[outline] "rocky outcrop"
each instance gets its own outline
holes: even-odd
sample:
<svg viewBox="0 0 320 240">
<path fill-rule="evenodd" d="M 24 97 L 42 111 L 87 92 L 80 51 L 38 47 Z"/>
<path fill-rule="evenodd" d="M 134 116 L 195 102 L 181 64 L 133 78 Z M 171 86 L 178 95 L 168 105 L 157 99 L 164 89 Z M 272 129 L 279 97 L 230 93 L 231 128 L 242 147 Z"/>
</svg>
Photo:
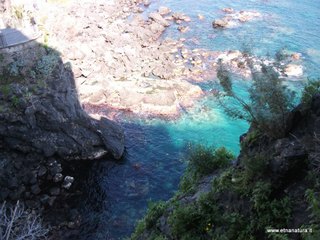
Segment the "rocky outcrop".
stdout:
<svg viewBox="0 0 320 240">
<path fill-rule="evenodd" d="M 14 201 L 19 199 L 26 204 L 28 208 L 39 209 L 45 207 L 53 206 L 56 201 L 68 196 L 74 191 L 73 185 L 75 178 L 76 171 L 72 170 L 81 165 L 78 160 L 91 160 L 109 157 L 116 159 L 120 159 L 124 151 L 124 134 L 122 128 L 115 123 L 105 118 L 93 119 L 82 109 L 70 67 L 62 62 L 59 53 L 52 49 L 36 44 L 26 46 L 21 52 L 9 53 L 4 50 L 0 53 L 3 59 L 0 66 L 1 81 L 0 86 L 0 178 L 0 202 L 5 200 Z"/>
<path fill-rule="evenodd" d="M 236 12 L 231 8 L 224 8 L 223 11 L 226 14 L 223 18 L 214 20 L 212 23 L 213 28 L 233 28 L 237 27 L 242 23 L 243 23 L 255 20 L 261 18 L 261 14 L 259 12 L 253 11 L 242 11 Z"/>
<path fill-rule="evenodd" d="M 66 68 L 58 58 L 58 56 L 54 56 L 51 62 L 41 62 L 49 56 L 50 55 L 43 54 L 37 64 L 55 64 L 52 68 L 52 72 L 43 79 L 45 86 L 41 88 L 40 84 L 32 83 L 28 84 L 29 79 L 27 75 L 21 73 L 20 77 L 25 78 L 23 83 L 12 81 L 2 86 L 1 105 L 0 119 L 1 123 L 0 134 L 3 144 L 9 149 L 26 153 L 34 152 L 49 157 L 56 156 L 66 159 L 96 159 L 109 153 L 116 158 L 120 158 L 124 150 L 124 139 L 122 130 L 116 125 L 107 119 L 103 119 L 99 121 L 90 118 L 83 110 L 79 102 L 77 92 L 74 83 L 72 72 Z M 31 49 L 11 56 L 11 63 L 29 61 L 26 56 L 30 56 L 31 51 L 42 52 L 46 51 L 42 49 L 34 50 L 37 46 Z M 16 71 L 27 71 L 27 65 L 24 65 L 24 67 Z M 35 72 L 39 67 L 46 68 L 51 66 L 35 66 Z M 7 69 L 2 69 L 5 76 Z M 7 88 L 7 93 L 2 90 Z M 10 75 L 7 80 L 10 81 Z"/>
</svg>

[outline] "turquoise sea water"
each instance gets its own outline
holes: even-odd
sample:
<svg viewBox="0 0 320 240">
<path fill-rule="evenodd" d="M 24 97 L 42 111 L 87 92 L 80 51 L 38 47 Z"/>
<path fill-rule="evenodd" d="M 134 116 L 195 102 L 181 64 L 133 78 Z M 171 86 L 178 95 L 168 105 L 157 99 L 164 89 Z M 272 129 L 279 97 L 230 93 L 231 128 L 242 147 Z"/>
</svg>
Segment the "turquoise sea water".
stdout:
<svg viewBox="0 0 320 240">
<path fill-rule="evenodd" d="M 236 154 L 239 152 L 239 136 L 247 130 L 248 126 L 245 122 L 228 118 L 219 107 L 213 98 L 209 96 L 197 103 L 196 107 L 185 112 L 180 119 L 173 121 L 167 121 L 155 119 L 146 120 L 132 119 L 124 119 L 120 122 L 126 131 L 126 153 L 124 159 L 121 163 L 106 161 L 95 163 L 89 173 L 84 190 L 87 194 L 79 203 L 85 222 L 82 228 L 81 239 L 122 239 L 130 235 L 137 220 L 143 216 L 146 210 L 148 201 L 165 200 L 171 198 L 178 186 L 179 179 L 185 167 L 183 157 L 187 150 L 189 143 L 199 143 L 217 146 L 225 146 Z M 192 18 L 192 22 L 183 25 L 189 25 L 191 30 L 183 35 L 176 29 L 178 25 L 173 25 L 165 32 L 164 37 L 177 38 L 186 37 L 188 46 L 192 48 L 204 48 L 212 50 L 222 50 L 241 49 L 243 45 L 250 45 L 255 54 L 263 56 L 274 53 L 284 47 L 289 51 L 301 53 L 305 77 L 320 77 L 320 68 L 318 68 L 320 60 L 320 0 L 249 0 L 245 1 L 235 0 L 221 0 L 217 1 L 207 0 L 165 0 L 152 2 L 147 12 L 155 10 L 160 6 L 166 6 L 175 11 L 183 12 Z M 241 25 L 238 29 L 216 30 L 211 27 L 212 20 L 224 16 L 220 8 L 231 7 L 237 10 L 255 10 L 263 13 L 263 19 Z M 236 83 L 237 92 L 245 98 L 246 83 L 240 82 Z M 301 82 L 292 83 L 295 89 L 301 88 Z M 204 15 L 206 20 L 201 21 L 197 18 L 198 13 Z M 214 87 L 214 83 L 209 82 L 204 88 Z"/>
</svg>

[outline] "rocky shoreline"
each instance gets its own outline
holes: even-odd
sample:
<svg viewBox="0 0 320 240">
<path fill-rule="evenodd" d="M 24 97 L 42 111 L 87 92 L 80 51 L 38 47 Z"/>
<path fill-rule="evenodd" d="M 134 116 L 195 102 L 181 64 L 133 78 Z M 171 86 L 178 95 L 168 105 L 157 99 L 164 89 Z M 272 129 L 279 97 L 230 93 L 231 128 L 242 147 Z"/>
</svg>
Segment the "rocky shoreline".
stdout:
<svg viewBox="0 0 320 240">
<path fill-rule="evenodd" d="M 250 69 L 246 64 L 247 56 L 237 50 L 231 50 L 226 52 L 212 51 L 204 49 L 190 49 L 185 44 L 186 39 L 182 38 L 177 40 L 161 37 L 169 26 L 177 26 L 177 31 L 186 32 L 190 25 L 191 18 L 182 13 L 173 12 L 166 7 L 160 7 L 158 11 L 149 13 L 148 16 L 143 17 L 142 13 L 150 3 L 136 1 L 131 3 L 118 1 L 111 4 L 103 3 L 98 4 L 88 1 L 82 4 L 75 2 L 51 16 L 56 20 L 63 19 L 65 32 L 58 29 L 61 27 L 51 23 L 49 18 L 45 26 L 51 34 L 49 42 L 63 53 L 63 60 L 72 64 L 76 84 L 81 102 L 85 104 L 106 106 L 120 111 L 131 112 L 140 116 L 155 116 L 167 118 L 174 118 L 180 115 L 182 110 L 192 107 L 198 99 L 204 96 L 203 90 L 199 87 L 197 83 L 215 79 L 217 68 L 220 61 L 229 66 L 232 71 L 246 78 L 250 77 Z M 302 76 L 303 72 L 299 59 L 288 58 L 278 70 L 283 76 L 298 77 Z M 235 12 L 232 10 L 227 17 L 231 21 L 238 21 L 242 23 L 261 17 L 260 13 L 248 11 Z M 252 56 L 250 57 L 258 66 L 263 61 L 268 64 L 274 64 L 269 58 L 265 60 Z"/>
<path fill-rule="evenodd" d="M 67 1 L 59 4 L 45 3 L 30 4 L 22 13 L 30 12 L 43 35 L 43 43 L 27 46 L 16 54 L 2 50 L 0 96 L 0 147 L 1 151 L 0 160 L 1 167 L 0 182 L 0 201 L 16 201 L 22 198 L 27 208 L 48 211 L 53 208 L 70 213 L 67 199 L 79 193 L 77 169 L 86 164 L 81 160 L 92 160 L 104 158 L 120 159 L 124 151 L 124 132 L 119 126 L 105 117 L 116 118 L 116 111 L 127 112 L 141 116 L 152 116 L 170 118 L 178 117 L 182 111 L 193 106 L 195 102 L 206 94 L 197 84 L 215 78 L 218 63 L 222 62 L 234 72 L 244 77 L 250 77 L 250 69 L 247 63 L 247 56 L 238 51 L 216 52 L 203 49 L 190 49 L 185 46 L 186 39 L 163 39 L 162 35 L 170 25 L 177 25 L 177 31 L 187 32 L 191 18 L 182 13 L 176 13 L 165 7 L 161 7 L 144 18 L 141 14 L 149 5 L 148 1 L 131 0 L 109 1 L 88 1 Z M 289 56 L 278 70 L 284 76 L 301 76 L 302 70 L 298 57 Z M 79 216 L 73 211 L 70 218 L 59 224 L 63 228 L 73 229 L 80 224 Z M 26 26 L 22 19 L 13 21 L 14 27 Z M 262 60 L 252 57 L 250 60 L 260 65 Z M 56 24 L 63 21 L 63 25 Z"/>
</svg>

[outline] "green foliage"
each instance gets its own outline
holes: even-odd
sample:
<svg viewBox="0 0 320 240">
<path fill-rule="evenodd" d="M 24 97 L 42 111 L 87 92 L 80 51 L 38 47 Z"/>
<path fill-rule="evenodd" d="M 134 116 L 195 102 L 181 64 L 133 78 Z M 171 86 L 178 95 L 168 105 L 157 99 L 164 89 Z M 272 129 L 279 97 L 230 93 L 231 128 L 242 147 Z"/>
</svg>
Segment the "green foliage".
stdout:
<svg viewBox="0 0 320 240">
<path fill-rule="evenodd" d="M 138 221 L 137 226 L 136 224 L 135 232 L 132 234 L 131 239 L 134 240 L 138 239 L 138 238 L 146 229 L 150 229 L 156 225 L 158 220 L 160 216 L 162 216 L 167 207 L 167 203 L 162 201 L 158 201 L 160 202 L 149 202 L 148 205 L 148 210 L 144 218 Z M 158 235 L 151 239 L 162 239 Z"/>
<path fill-rule="evenodd" d="M 241 143 L 241 148 L 244 148 L 255 142 L 261 135 L 261 134 L 258 130 L 252 129 L 254 130 L 249 131 L 245 137 L 245 138 Z"/>
<path fill-rule="evenodd" d="M 267 169 L 268 163 L 267 159 L 266 158 L 267 155 L 265 154 L 256 154 L 256 155 L 252 157 L 245 156 L 243 157 L 243 161 L 245 172 L 243 173 L 247 176 L 245 176 L 248 181 L 254 179 L 252 178 L 257 178 L 263 175 Z"/>
<path fill-rule="evenodd" d="M 17 96 L 13 96 L 11 99 L 12 104 L 14 107 L 18 107 L 20 102 L 20 100 Z"/>
<path fill-rule="evenodd" d="M 5 98 L 9 96 L 10 92 L 10 84 L 6 84 L 4 85 L 0 85 L 0 90 L 1 96 L 2 94 Z"/>
<path fill-rule="evenodd" d="M 148 229 L 154 226 L 156 223 L 158 219 L 164 212 L 167 206 L 165 202 L 161 201 L 154 203 L 153 202 L 149 202 L 148 207 L 148 211 L 145 217 L 145 225 L 147 229 Z"/>
<path fill-rule="evenodd" d="M 140 219 L 136 225 L 135 230 L 131 237 L 132 240 L 137 240 L 139 237 L 146 229 L 145 223 L 144 219 L 141 219 L 141 221 Z"/>
<path fill-rule="evenodd" d="M 193 148 L 188 157 L 188 159 L 189 167 L 195 171 L 195 172 L 201 176 L 203 176 L 207 175 L 220 168 L 224 168 L 229 165 L 230 165 L 230 161 L 235 157 L 232 154 L 223 147 L 215 150 L 214 148 L 207 147 L 205 146 L 199 145 L 194 148 Z"/>
<path fill-rule="evenodd" d="M 318 169 L 311 169 L 308 173 L 306 180 L 311 183 L 312 188 L 307 189 L 305 193 L 305 199 L 308 204 L 308 208 L 307 209 L 309 216 L 308 216 L 310 220 L 308 224 L 307 223 L 301 226 L 300 228 L 304 229 L 308 229 L 310 231 L 307 233 L 303 233 L 302 235 L 302 239 L 307 240 L 316 240 L 320 239 L 320 178 L 319 174 Z"/>
<path fill-rule="evenodd" d="M 286 120 L 287 116 L 294 106 L 293 106 L 295 94 L 283 85 L 282 81 L 279 77 L 279 75 L 271 66 L 261 65 L 261 71 L 255 71 L 253 67 L 251 67 L 252 75 L 252 84 L 248 91 L 250 96 L 248 101 L 245 101 L 242 97 L 237 95 L 232 86 L 232 79 L 227 69 L 222 65 L 220 65 L 217 75 L 224 93 L 219 95 L 219 100 L 221 105 L 229 116 L 238 119 L 243 119 L 250 123 L 254 127 L 264 133 L 272 137 L 281 137 L 285 135 L 286 127 Z"/>
<path fill-rule="evenodd" d="M 262 66 L 261 72 L 252 72 L 253 84 L 249 91 L 250 95 L 251 107 L 252 111 L 255 115 L 253 123 L 260 127 L 259 128 L 264 130 L 263 132 L 274 137 L 283 137 L 286 133 L 287 125 L 287 116 L 294 106 L 295 93 L 290 90 L 285 86 L 283 85 L 282 81 L 279 77 L 278 73 L 274 71 L 273 67 L 269 66 Z"/>
<path fill-rule="evenodd" d="M 259 221 L 253 222 L 254 226 L 257 231 L 265 231 L 265 228 L 269 226 L 272 228 L 272 226 L 276 226 L 278 228 L 282 228 L 286 227 L 289 221 L 291 214 L 291 202 L 289 198 L 285 196 L 285 197 L 278 199 L 272 199 L 271 195 L 272 191 L 271 184 L 267 182 L 262 182 L 260 181 L 256 183 L 254 188 L 253 188 L 251 201 L 253 205 L 255 219 L 259 219 Z"/>
<path fill-rule="evenodd" d="M 302 95 L 302 97 L 301 101 L 306 104 L 310 104 L 312 99 L 313 95 L 318 94 L 320 93 L 320 81 L 319 79 L 317 80 L 309 80 L 307 84 L 304 88 Z"/>
<path fill-rule="evenodd" d="M 216 149 L 212 147 L 208 147 L 201 145 L 197 145 L 192 147 L 191 148 L 187 158 L 188 166 L 186 171 L 180 183 L 180 190 L 183 192 L 188 192 L 192 191 L 193 187 L 201 177 L 213 173 L 215 170 L 224 168 L 230 165 L 231 160 L 234 159 L 234 155 L 225 148 L 224 147 Z"/>
<path fill-rule="evenodd" d="M 309 209 L 312 211 L 311 217 L 316 219 L 320 221 L 320 195 L 319 193 L 315 193 L 314 190 L 308 189 L 305 194 L 306 198 L 310 205 Z"/>
<path fill-rule="evenodd" d="M 289 238 L 287 234 L 280 233 L 270 232 L 268 233 L 267 234 L 269 239 L 276 240 L 289 240 Z"/>
<path fill-rule="evenodd" d="M 170 216 L 168 220 L 172 228 L 172 231 L 173 235 L 180 239 L 186 239 L 184 240 L 191 239 L 189 240 L 193 239 L 195 240 L 197 239 L 201 239 L 201 235 L 203 234 L 205 230 L 205 226 L 203 224 L 203 217 L 201 213 L 198 209 L 196 205 L 182 205 L 184 206 L 180 206 L 176 207 Z"/>
<path fill-rule="evenodd" d="M 42 77 L 46 77 L 51 76 L 52 73 L 54 69 L 55 69 L 59 62 L 59 55 L 58 55 L 54 52 L 52 52 L 47 55 L 45 55 L 40 59 L 37 62 L 35 66 L 35 70 L 38 76 Z"/>
</svg>

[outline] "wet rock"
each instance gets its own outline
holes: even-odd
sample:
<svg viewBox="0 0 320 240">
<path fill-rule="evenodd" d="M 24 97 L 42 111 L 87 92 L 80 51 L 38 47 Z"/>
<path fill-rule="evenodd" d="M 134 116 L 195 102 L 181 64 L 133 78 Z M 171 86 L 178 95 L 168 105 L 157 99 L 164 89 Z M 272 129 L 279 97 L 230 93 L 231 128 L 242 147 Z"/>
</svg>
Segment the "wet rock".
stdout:
<svg viewBox="0 0 320 240">
<path fill-rule="evenodd" d="M 161 6 L 158 11 L 159 14 L 163 16 L 166 15 L 167 15 L 172 11 L 167 7 Z"/>
<path fill-rule="evenodd" d="M 213 28 L 233 28 L 239 26 L 239 23 L 242 23 L 250 21 L 257 19 L 261 17 L 261 15 L 259 12 L 251 11 L 242 11 L 238 12 L 235 12 L 229 13 L 224 17 L 223 18 L 214 20 L 212 23 Z"/>
<path fill-rule="evenodd" d="M 74 181 L 74 178 L 70 176 L 66 176 L 64 179 L 62 186 L 63 188 L 68 189 L 69 189 Z"/>
<path fill-rule="evenodd" d="M 57 174 L 57 173 L 61 173 L 63 169 L 62 168 L 61 164 L 56 161 L 53 161 L 53 162 L 49 164 L 50 175 L 51 174 L 53 176 Z"/>
<path fill-rule="evenodd" d="M 177 28 L 180 32 L 184 33 L 188 31 L 189 31 L 190 28 L 187 26 L 178 26 L 178 28 Z"/>
<path fill-rule="evenodd" d="M 59 182 L 63 180 L 63 175 L 61 173 L 57 173 L 53 178 L 54 183 L 55 182 Z"/>
<path fill-rule="evenodd" d="M 294 60 L 299 60 L 301 58 L 301 54 L 299 53 L 293 53 L 292 55 L 291 53 L 291 58 Z"/>
<path fill-rule="evenodd" d="M 212 24 L 213 28 L 225 28 L 229 26 L 229 22 L 225 19 L 216 19 L 218 20 L 214 20 Z"/>
<path fill-rule="evenodd" d="M 300 65 L 293 64 L 289 64 L 285 67 L 284 72 L 288 77 L 299 77 L 303 75 L 303 67 Z"/>
<path fill-rule="evenodd" d="M 172 17 L 177 23 L 181 23 L 182 21 L 189 22 L 191 21 L 191 18 L 186 15 L 182 13 L 174 13 L 173 12 Z"/>
<path fill-rule="evenodd" d="M 234 12 L 234 9 L 232 8 L 223 8 L 222 11 L 229 14 Z"/>
<path fill-rule="evenodd" d="M 162 17 L 159 13 L 154 12 L 149 14 L 149 18 L 163 26 L 166 27 L 170 26 L 170 23 Z"/>
<path fill-rule="evenodd" d="M 147 7 L 151 4 L 149 0 L 144 0 L 143 2 L 144 6 L 145 6 Z"/>
<path fill-rule="evenodd" d="M 234 18 L 232 19 L 236 19 L 240 21 L 241 22 L 247 22 L 255 19 L 261 17 L 261 14 L 259 12 L 251 11 L 240 11 L 240 12 L 233 15 L 230 15 Z"/>
</svg>

